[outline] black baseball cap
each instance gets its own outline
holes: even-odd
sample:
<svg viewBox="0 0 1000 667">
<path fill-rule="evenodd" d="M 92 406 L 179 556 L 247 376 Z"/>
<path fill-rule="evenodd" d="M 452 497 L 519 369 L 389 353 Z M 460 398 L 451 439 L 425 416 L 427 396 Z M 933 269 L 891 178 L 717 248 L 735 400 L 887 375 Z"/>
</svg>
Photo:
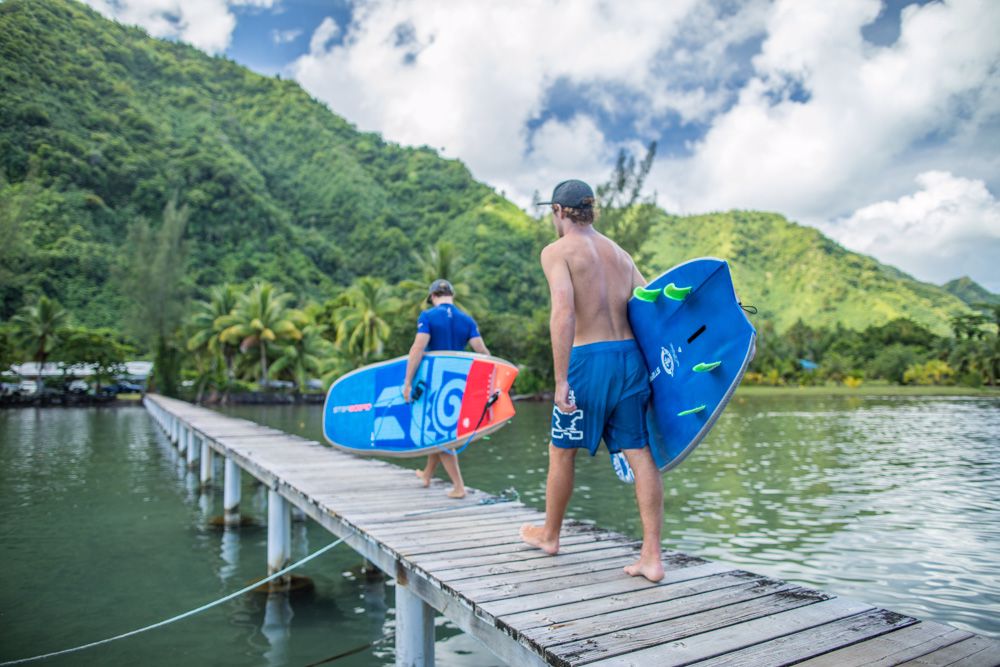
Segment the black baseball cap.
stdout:
<svg viewBox="0 0 1000 667">
<path fill-rule="evenodd" d="M 594 193 L 590 186 L 581 180 L 571 179 L 560 183 L 554 188 L 551 201 L 542 202 L 538 202 L 538 205 L 550 204 L 557 204 L 565 208 L 584 209 L 592 207 L 592 202 L 585 202 L 586 198 L 594 199 Z"/>
<path fill-rule="evenodd" d="M 452 296 L 454 295 L 454 289 L 451 283 L 444 279 L 437 279 L 431 283 L 428 292 L 428 296 L 426 300 L 428 304 L 432 303 L 432 296 L 441 296 L 445 295 Z"/>
</svg>

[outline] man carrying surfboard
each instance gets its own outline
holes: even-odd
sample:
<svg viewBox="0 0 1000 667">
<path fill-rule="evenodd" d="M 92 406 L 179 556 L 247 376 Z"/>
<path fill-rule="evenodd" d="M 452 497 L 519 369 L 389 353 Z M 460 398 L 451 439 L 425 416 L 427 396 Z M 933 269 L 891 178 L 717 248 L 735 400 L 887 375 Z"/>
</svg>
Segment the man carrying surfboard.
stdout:
<svg viewBox="0 0 1000 667">
<path fill-rule="evenodd" d="M 411 384 L 423 357 L 425 351 L 463 351 L 468 343 L 476 353 L 490 355 L 487 348 L 472 317 L 454 305 L 454 288 L 448 280 L 437 279 L 430 285 L 427 301 L 432 307 L 422 312 L 418 318 L 416 335 L 408 355 L 403 391 L 404 398 L 408 404 L 414 397 Z M 456 453 L 434 453 L 429 455 L 425 469 L 416 471 L 425 488 L 429 486 L 438 463 L 443 465 L 454 486 L 447 495 L 452 498 L 463 498 L 466 494 Z"/>
<path fill-rule="evenodd" d="M 573 491 L 575 454 L 582 448 L 594 456 L 602 438 L 611 453 L 623 452 L 634 474 L 637 503 L 643 527 L 643 540 L 639 560 L 623 569 L 631 576 L 642 576 L 654 582 L 663 578 L 660 538 L 663 515 L 662 479 L 651 455 L 645 423 L 645 411 L 650 392 L 647 370 L 628 320 L 627 303 L 635 287 L 646 283 L 629 254 L 593 228 L 595 196 L 589 185 L 576 179 L 557 184 L 550 201 L 553 224 L 559 238 L 541 252 L 541 263 L 550 288 L 551 302 L 550 330 L 556 381 L 546 491 L 546 516 L 544 526 L 522 525 L 520 533 L 522 540 L 551 554 L 558 553 L 561 525 Z"/>
</svg>

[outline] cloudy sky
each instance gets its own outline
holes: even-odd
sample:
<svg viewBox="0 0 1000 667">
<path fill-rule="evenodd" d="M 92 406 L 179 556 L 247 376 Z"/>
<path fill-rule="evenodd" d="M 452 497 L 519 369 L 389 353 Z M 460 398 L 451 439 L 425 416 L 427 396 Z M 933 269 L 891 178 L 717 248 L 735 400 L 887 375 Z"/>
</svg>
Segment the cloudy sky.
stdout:
<svg viewBox="0 0 1000 667">
<path fill-rule="evenodd" d="M 570 177 L 604 181 L 621 147 L 641 155 L 647 142 L 658 141 L 658 154 L 648 182 L 659 203 L 670 211 L 691 212 L 746 208 L 776 211 L 822 230 L 844 244 L 936 284 L 965 274 L 1000 293 L 1000 43 L 1000 3 L 993 0 L 912 1 L 908 0 L 652 0 L 520 0 L 468 2 L 457 0 L 86 0 L 106 15 L 144 26 L 152 35 L 184 40 L 212 54 L 225 54 L 259 72 L 294 77 L 305 89 L 359 127 L 406 145 L 428 145 L 465 162 L 475 175 L 526 208 L 535 190 L 546 194 L 557 181 Z"/>
</svg>

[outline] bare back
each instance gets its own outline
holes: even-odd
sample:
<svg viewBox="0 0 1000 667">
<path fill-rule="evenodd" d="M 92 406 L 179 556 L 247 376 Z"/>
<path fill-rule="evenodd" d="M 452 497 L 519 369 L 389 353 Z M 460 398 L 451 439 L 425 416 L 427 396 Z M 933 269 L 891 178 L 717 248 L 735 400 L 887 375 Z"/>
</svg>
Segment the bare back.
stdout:
<svg viewBox="0 0 1000 667">
<path fill-rule="evenodd" d="M 633 335 L 627 316 L 627 303 L 635 286 L 645 284 L 643 279 L 630 256 L 614 242 L 591 228 L 587 234 L 567 234 L 549 246 L 549 251 L 566 263 L 572 284 L 575 318 L 574 345 L 581 345 L 595 342 L 633 339 Z"/>
</svg>

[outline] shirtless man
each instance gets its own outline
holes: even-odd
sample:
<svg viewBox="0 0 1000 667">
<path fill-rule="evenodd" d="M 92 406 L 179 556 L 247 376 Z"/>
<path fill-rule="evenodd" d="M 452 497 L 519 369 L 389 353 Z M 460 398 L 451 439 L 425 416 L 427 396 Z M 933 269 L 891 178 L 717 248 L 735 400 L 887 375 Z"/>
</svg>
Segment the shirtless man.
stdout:
<svg viewBox="0 0 1000 667">
<path fill-rule="evenodd" d="M 520 530 L 522 540 L 551 554 L 558 553 L 561 525 L 573 491 L 575 454 L 582 448 L 594 456 L 602 438 L 611 453 L 622 451 L 634 473 L 637 502 L 643 528 L 643 540 L 639 560 L 623 569 L 628 574 L 656 582 L 664 577 L 660 540 L 663 511 L 662 479 L 649 450 L 644 411 L 650 394 L 647 372 L 628 320 L 626 304 L 635 286 L 646 284 L 629 254 L 593 228 L 595 198 L 590 186 L 576 179 L 557 184 L 551 202 L 552 221 L 559 238 L 541 252 L 541 262 L 550 288 L 551 302 L 550 328 L 556 381 L 546 494 L 546 516 L 544 526 L 525 524 Z"/>
</svg>

